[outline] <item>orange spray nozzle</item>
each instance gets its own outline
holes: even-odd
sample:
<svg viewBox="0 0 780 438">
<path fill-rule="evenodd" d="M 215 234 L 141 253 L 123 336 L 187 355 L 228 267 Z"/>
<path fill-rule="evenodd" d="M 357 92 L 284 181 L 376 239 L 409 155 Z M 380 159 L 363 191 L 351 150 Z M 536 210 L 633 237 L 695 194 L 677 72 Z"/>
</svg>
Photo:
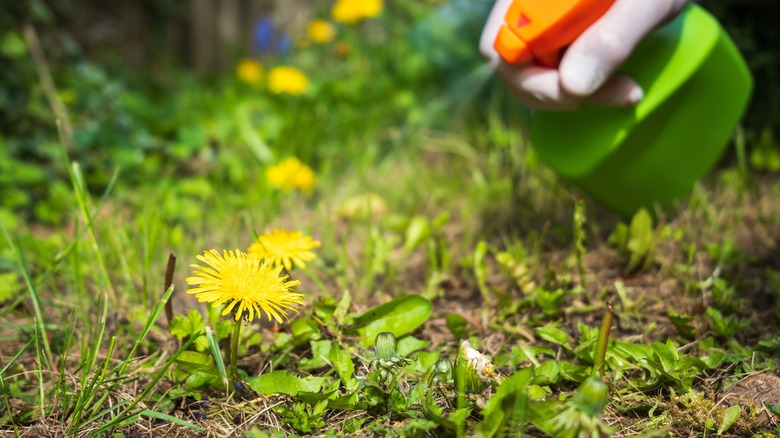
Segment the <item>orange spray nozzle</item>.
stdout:
<svg viewBox="0 0 780 438">
<path fill-rule="evenodd" d="M 514 0 L 506 13 L 505 20 L 494 42 L 495 49 L 506 62 L 514 65 L 533 62 L 546 67 L 557 67 L 563 50 L 568 46 L 585 30 L 608 10 L 615 0 Z"/>
</svg>

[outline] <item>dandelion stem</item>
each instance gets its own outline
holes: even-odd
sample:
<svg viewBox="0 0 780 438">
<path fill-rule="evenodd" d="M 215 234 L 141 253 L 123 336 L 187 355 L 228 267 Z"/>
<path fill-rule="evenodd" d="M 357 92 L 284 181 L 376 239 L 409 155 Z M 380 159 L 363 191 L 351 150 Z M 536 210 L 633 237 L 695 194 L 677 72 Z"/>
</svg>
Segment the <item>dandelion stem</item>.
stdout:
<svg viewBox="0 0 780 438">
<path fill-rule="evenodd" d="M 238 375 L 237 362 L 237 357 L 238 347 L 240 332 L 242 322 L 239 318 L 239 320 L 234 321 L 234 325 L 233 330 L 231 337 L 231 346 L 229 356 L 230 365 L 230 369 L 229 386 L 228 391 L 230 391 L 235 387 L 235 383 Z"/>
<path fill-rule="evenodd" d="M 609 338 L 609 334 L 612 324 L 614 314 L 613 313 L 613 309 L 611 304 L 608 300 L 606 307 L 606 311 L 603 318 L 598 337 L 594 357 L 593 375 L 598 371 L 599 375 L 603 377 L 605 373 L 605 359 Z"/>
</svg>

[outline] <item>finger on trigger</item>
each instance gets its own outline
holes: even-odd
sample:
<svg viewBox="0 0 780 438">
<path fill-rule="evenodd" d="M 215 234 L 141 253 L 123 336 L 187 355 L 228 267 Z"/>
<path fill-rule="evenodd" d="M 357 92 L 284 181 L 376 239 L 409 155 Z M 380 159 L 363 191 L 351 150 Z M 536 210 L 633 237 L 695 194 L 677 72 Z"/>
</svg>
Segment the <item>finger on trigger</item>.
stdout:
<svg viewBox="0 0 780 438">
<path fill-rule="evenodd" d="M 527 105 L 530 99 L 537 102 L 551 104 L 557 107 L 574 107 L 578 105 L 580 99 L 565 92 L 560 85 L 560 77 L 557 70 L 536 66 L 529 66 L 521 69 L 517 69 L 509 65 L 502 63 L 497 67 L 497 73 L 510 90 Z M 536 105 L 528 105 L 533 107 Z"/>
<path fill-rule="evenodd" d="M 513 0 L 497 0 L 492 9 L 489 15 L 482 32 L 479 44 L 481 54 L 487 59 L 493 61 L 498 61 L 499 57 L 494 47 L 494 42 L 499 31 L 504 22 L 504 18 L 508 9 Z"/>
<path fill-rule="evenodd" d="M 631 79 L 625 76 L 619 75 L 611 77 L 602 87 L 584 100 L 589 103 L 607 106 L 621 107 L 634 105 L 641 101 L 644 96 L 644 93 L 641 87 Z"/>
<path fill-rule="evenodd" d="M 560 66 L 562 85 L 570 93 L 581 96 L 587 96 L 598 90 L 625 60 L 639 41 L 668 17 L 676 12 L 676 4 L 680 0 L 616 0 L 614 5 L 570 46 L 563 58 Z"/>
</svg>

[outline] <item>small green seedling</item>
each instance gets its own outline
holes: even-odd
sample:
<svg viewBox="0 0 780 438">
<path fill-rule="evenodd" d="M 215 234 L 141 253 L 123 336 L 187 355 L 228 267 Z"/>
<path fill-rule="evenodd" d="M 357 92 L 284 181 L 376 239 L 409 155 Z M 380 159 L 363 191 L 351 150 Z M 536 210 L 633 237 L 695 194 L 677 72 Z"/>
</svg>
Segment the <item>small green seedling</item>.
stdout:
<svg viewBox="0 0 780 438">
<path fill-rule="evenodd" d="M 643 272 L 648 269 L 654 260 L 656 247 L 658 242 L 660 231 L 663 227 L 662 223 L 654 228 L 652 218 L 646 209 L 642 208 L 635 213 L 629 226 L 621 222 L 609 237 L 608 242 L 617 248 L 626 265 L 625 270 L 628 275 Z"/>
</svg>

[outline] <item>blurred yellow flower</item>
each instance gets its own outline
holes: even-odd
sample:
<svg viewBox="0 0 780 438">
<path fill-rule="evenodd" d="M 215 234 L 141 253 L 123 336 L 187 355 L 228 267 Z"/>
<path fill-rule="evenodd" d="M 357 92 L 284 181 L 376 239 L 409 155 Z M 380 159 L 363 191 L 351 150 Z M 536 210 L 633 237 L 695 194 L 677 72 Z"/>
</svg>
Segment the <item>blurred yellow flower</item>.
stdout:
<svg viewBox="0 0 780 438">
<path fill-rule="evenodd" d="M 320 19 L 315 19 L 309 23 L 307 31 L 308 38 L 315 43 L 327 43 L 333 40 L 335 36 L 335 27 L 328 21 Z"/>
<path fill-rule="evenodd" d="M 301 94 L 309 87 L 309 81 L 305 74 L 296 68 L 284 66 L 274 67 L 269 73 L 268 78 L 268 87 L 271 92 L 275 94 L 280 94 L 284 93 L 288 94 L 297 95 Z"/>
<path fill-rule="evenodd" d="M 250 59 L 244 59 L 236 66 L 236 76 L 242 81 L 251 84 L 255 84 L 259 82 L 262 77 L 263 69 L 262 65 L 258 62 Z"/>
<path fill-rule="evenodd" d="M 296 189 L 308 194 L 313 188 L 316 180 L 316 176 L 313 170 L 307 165 L 303 163 L 295 157 L 289 157 L 270 167 L 266 171 L 266 176 L 270 185 L 278 189 L 288 191 Z"/>
<path fill-rule="evenodd" d="M 279 276 L 283 267 L 273 265 L 271 260 L 263 261 L 239 251 L 225 251 L 221 254 L 213 249 L 195 257 L 207 266 L 192 264 L 193 276 L 186 279 L 187 284 L 195 287 L 188 290 L 187 294 L 194 294 L 200 302 L 212 303 L 214 307 L 226 304 L 222 312 L 223 317 L 234 311 L 236 322 L 244 315 L 251 322 L 256 314 L 259 319 L 263 313 L 271 320 L 271 318 L 282 324 L 282 318 L 287 319 L 287 310 L 298 312 L 293 305 L 300 305 L 303 301 L 303 294 L 293 292 L 289 289 L 300 284 L 297 280 L 287 281 L 288 275 Z"/>
<path fill-rule="evenodd" d="M 305 268 L 305 262 L 313 260 L 316 256 L 311 250 L 320 246 L 320 242 L 312 239 L 311 237 L 305 236 L 300 232 L 288 231 L 278 229 L 267 233 L 258 237 L 257 241 L 250 246 L 248 250 L 249 256 L 270 261 L 273 266 L 283 266 L 289 271 L 292 267 L 292 263 L 301 268 Z"/>
<path fill-rule="evenodd" d="M 382 0 L 338 0 L 331 10 L 331 14 L 334 20 L 344 23 L 355 23 L 367 18 L 376 17 L 382 10 L 383 3 Z"/>
</svg>

